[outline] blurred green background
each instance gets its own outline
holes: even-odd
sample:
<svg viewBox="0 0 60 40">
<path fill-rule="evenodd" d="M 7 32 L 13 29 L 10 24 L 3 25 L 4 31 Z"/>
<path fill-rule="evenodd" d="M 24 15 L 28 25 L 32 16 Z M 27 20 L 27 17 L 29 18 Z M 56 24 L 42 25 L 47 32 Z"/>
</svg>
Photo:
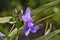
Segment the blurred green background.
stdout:
<svg viewBox="0 0 60 40">
<path fill-rule="evenodd" d="M 19 38 L 19 40 L 34 40 L 39 37 L 41 37 L 44 33 L 45 28 L 45 24 L 43 23 L 52 22 L 53 25 L 52 30 L 53 31 L 59 29 L 60 29 L 60 3 L 58 4 L 53 6 L 49 8 L 48 8 L 40 13 L 40 14 L 35 17 L 37 18 L 33 18 L 36 20 L 34 20 L 35 22 L 41 18 L 42 18 L 48 15 L 55 13 L 57 13 L 57 15 L 47 19 L 43 21 L 38 24 L 40 27 L 40 28 L 37 33 L 33 34 L 32 32 L 27 38 L 24 34 L 24 33 L 21 32 Z M 54 1 L 56 0 L 0 0 L 0 17 L 11 16 L 13 16 L 13 10 L 14 8 L 19 9 L 21 9 L 21 7 L 24 11 L 25 13 L 26 8 L 29 7 L 30 7 L 32 11 L 38 7 L 49 3 Z M 4 33 L 5 34 L 11 29 L 12 25 L 13 24 L 5 23 L 4 24 L 0 24 L 0 32 Z M 60 34 L 59 34 L 55 36 L 48 40 L 60 40 Z"/>
</svg>

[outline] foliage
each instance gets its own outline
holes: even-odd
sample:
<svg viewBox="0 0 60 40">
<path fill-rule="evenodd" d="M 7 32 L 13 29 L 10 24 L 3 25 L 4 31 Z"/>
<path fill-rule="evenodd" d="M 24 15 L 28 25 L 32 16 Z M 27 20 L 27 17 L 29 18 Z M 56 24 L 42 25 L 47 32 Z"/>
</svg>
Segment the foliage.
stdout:
<svg viewBox="0 0 60 40">
<path fill-rule="evenodd" d="M 3 30 L 5 26 L 4 26 L 4 24 L 8 23 L 13 26 L 12 27 L 9 27 L 9 25 L 8 25 L 8 28 L 6 27 L 6 30 L 10 30 L 6 32 L 6 34 L 4 34 L 5 35 L 4 40 L 18 40 L 19 37 L 19 35 L 21 36 L 22 35 L 24 34 L 23 31 L 24 31 L 24 25 L 26 24 L 24 22 L 23 23 L 21 18 L 21 14 L 23 14 L 21 13 L 21 10 L 20 10 L 21 8 L 25 9 L 23 8 L 25 6 L 21 5 L 22 4 L 21 1 L 18 0 L 18 1 L 17 0 L 12 0 L 10 1 L 10 0 L 9 1 L 7 0 L 5 1 L 6 3 L 5 4 L 8 5 L 9 8 L 8 11 L 6 11 L 6 13 L 3 11 L 1 15 L 3 15 L 10 11 L 9 15 L 11 13 L 11 15 L 10 16 L 6 16 L 6 17 L 0 17 L 0 32 L 4 33 L 5 30 Z M 56 11 L 55 10 L 52 10 L 52 13 L 46 16 L 44 16 L 40 19 L 40 18 L 37 19 L 37 21 L 35 21 L 34 23 L 38 24 L 39 23 L 40 24 L 41 21 L 43 24 L 46 24 L 46 26 L 43 25 L 45 28 L 44 28 L 44 33 L 43 33 L 44 35 L 42 35 L 41 37 L 36 38 L 36 40 L 48 40 L 49 38 L 51 38 L 59 33 L 60 33 L 60 29 L 58 29 L 56 28 L 57 30 L 55 30 L 53 31 L 53 29 L 52 28 L 54 28 L 55 25 L 53 25 L 53 22 L 55 22 L 54 24 L 56 23 L 56 25 L 60 25 L 60 21 L 59 21 L 60 19 L 59 17 L 60 17 L 60 12 L 59 12 L 60 10 L 57 11 L 57 8 Z M 42 14 L 42 12 L 43 12 L 49 8 L 52 8 L 53 9 L 55 5 L 59 4 L 60 3 L 60 0 L 55 0 L 55 1 L 43 5 L 41 7 L 39 3 L 39 7 L 33 10 L 33 8 L 35 8 L 36 5 L 38 4 L 38 1 L 37 1 L 37 4 L 35 3 L 36 2 L 36 0 L 35 1 L 34 0 L 33 1 L 32 0 L 31 1 L 30 0 L 28 2 L 26 0 L 27 4 L 26 5 L 30 5 L 30 7 L 32 7 L 32 9 L 33 11 L 31 12 L 32 13 L 32 17 L 35 20 L 35 18 L 37 18 L 38 15 Z M 12 8 L 16 8 L 18 12 L 16 14 L 12 13 L 12 11 L 11 12 Z M 45 20 L 48 19 L 48 18 L 51 19 L 51 22 L 49 23 L 49 21 L 48 22 L 44 23 Z M 59 40 L 59 36 L 57 36 L 56 38 L 54 38 L 55 40 Z M 36 17 L 34 18 L 34 16 Z M 28 2 L 30 2 L 28 3 Z M 30 4 L 30 3 L 32 3 Z M 9 4 L 11 4 L 9 5 Z M 40 0 L 39 0 L 40 1 Z M 31 4 L 32 4 L 32 5 Z M 59 5 L 58 5 L 59 6 Z M 11 9 L 10 8 L 11 8 Z M 39 17 L 40 17 L 40 16 Z M 50 26 L 49 26 L 50 25 Z M 4 26 L 4 27 L 3 27 Z M 58 26 L 57 27 L 58 27 Z M 57 38 L 57 39 L 56 39 Z"/>
</svg>

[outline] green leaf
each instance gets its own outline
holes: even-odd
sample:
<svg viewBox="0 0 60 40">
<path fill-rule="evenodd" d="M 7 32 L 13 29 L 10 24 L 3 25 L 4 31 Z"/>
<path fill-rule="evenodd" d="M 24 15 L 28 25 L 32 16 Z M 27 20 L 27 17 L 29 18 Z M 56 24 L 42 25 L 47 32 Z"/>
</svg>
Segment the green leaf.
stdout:
<svg viewBox="0 0 60 40">
<path fill-rule="evenodd" d="M 60 29 L 57 30 L 52 32 L 45 36 L 43 36 L 37 39 L 38 40 L 47 40 L 52 37 L 58 34 L 59 32 L 60 34 Z"/>
<path fill-rule="evenodd" d="M 45 36 L 46 35 L 50 33 L 52 28 L 52 24 L 50 22 L 50 28 L 45 32 Z M 48 25 L 48 24 L 47 23 L 47 25 Z"/>
<path fill-rule="evenodd" d="M 60 0 L 55 0 L 57 1 L 54 1 L 45 5 L 43 5 L 35 9 L 32 13 L 32 15 L 37 15 L 41 12 L 48 8 L 53 6 L 59 3 L 60 3 Z"/>
<path fill-rule="evenodd" d="M 36 24 L 46 19 L 56 15 L 57 14 L 52 14 L 50 15 L 38 20 L 35 22 Z"/>
<path fill-rule="evenodd" d="M 47 31 L 48 27 L 48 23 L 47 21 L 45 29 L 45 34 Z"/>
<path fill-rule="evenodd" d="M 7 23 L 13 24 L 17 22 L 18 21 L 12 21 L 14 22 L 9 22 Z"/>
<path fill-rule="evenodd" d="M 19 29 L 19 34 L 22 35 L 23 35 L 24 27 L 25 26 L 21 26 Z"/>
<path fill-rule="evenodd" d="M 3 25 L 0 25 L 0 32 L 3 32 Z"/>
<path fill-rule="evenodd" d="M 18 30 L 16 27 L 12 32 L 8 34 L 8 37 L 11 37 L 17 34 Z"/>
<path fill-rule="evenodd" d="M 9 20 L 13 17 L 1 17 L 0 19 L 0 23 L 5 23 L 9 22 Z"/>
<path fill-rule="evenodd" d="M 15 40 L 18 40 L 18 35 L 17 35 Z"/>
<path fill-rule="evenodd" d="M 17 22 L 15 18 L 12 17 L 9 21 L 8 23 L 13 24 Z"/>
</svg>

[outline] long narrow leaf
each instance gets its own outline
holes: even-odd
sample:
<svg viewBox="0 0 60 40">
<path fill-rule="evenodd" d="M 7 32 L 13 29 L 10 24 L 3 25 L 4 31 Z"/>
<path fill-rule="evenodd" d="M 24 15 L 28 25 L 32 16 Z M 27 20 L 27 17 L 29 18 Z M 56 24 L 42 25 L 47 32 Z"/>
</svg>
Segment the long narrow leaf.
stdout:
<svg viewBox="0 0 60 40">
<path fill-rule="evenodd" d="M 50 22 L 50 27 L 45 33 L 45 35 L 49 34 L 51 32 L 52 24 Z"/>
<path fill-rule="evenodd" d="M 48 23 L 47 21 L 45 29 L 45 34 L 47 31 L 48 27 Z"/>
<path fill-rule="evenodd" d="M 36 24 L 42 21 L 55 15 L 57 14 L 52 14 L 50 15 L 45 17 L 41 19 L 37 20 L 37 22 L 35 22 Z"/>
<path fill-rule="evenodd" d="M 57 1 L 54 1 L 45 5 L 43 5 L 35 9 L 36 10 L 32 12 L 32 15 L 36 15 L 40 13 L 41 12 L 46 9 L 59 3 L 60 3 L 60 0 L 55 0 Z"/>
<path fill-rule="evenodd" d="M 55 35 L 58 35 L 56 34 L 60 33 L 60 29 L 59 29 L 55 31 L 48 34 L 48 35 L 40 37 L 41 38 L 35 39 L 38 40 L 47 40 Z"/>
</svg>

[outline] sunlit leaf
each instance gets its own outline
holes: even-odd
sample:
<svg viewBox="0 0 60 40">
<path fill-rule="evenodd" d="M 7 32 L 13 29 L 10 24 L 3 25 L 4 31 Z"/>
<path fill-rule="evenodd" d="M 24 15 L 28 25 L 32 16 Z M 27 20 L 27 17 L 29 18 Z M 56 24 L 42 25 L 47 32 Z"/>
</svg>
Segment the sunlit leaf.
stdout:
<svg viewBox="0 0 60 40">
<path fill-rule="evenodd" d="M 13 17 L 1 17 L 0 19 L 0 23 L 5 23 L 9 22 L 9 20 Z"/>
<path fill-rule="evenodd" d="M 7 23 L 13 24 L 17 22 L 15 21 L 11 22 L 9 22 Z"/>
<path fill-rule="evenodd" d="M 45 34 L 47 31 L 48 27 L 48 23 L 47 21 L 45 28 Z"/>
<path fill-rule="evenodd" d="M 50 28 L 45 32 L 45 36 L 46 35 L 50 33 L 52 28 L 52 24 L 50 22 Z"/>
</svg>

